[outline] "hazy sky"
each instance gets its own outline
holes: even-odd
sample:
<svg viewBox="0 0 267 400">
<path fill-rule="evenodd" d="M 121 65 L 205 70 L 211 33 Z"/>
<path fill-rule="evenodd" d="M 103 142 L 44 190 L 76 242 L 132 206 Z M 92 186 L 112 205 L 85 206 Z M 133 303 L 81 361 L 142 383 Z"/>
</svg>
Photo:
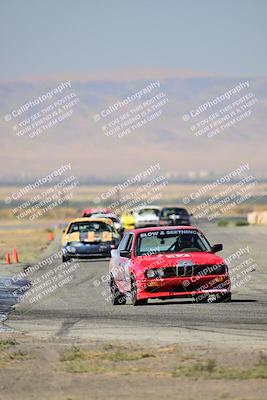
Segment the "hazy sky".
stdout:
<svg viewBox="0 0 267 400">
<path fill-rule="evenodd" d="M 0 78 L 18 78 L 35 75 L 48 75 L 62 73 L 89 73 L 93 71 L 140 68 L 188 69 L 235 76 L 240 75 L 266 75 L 267 67 L 267 0 L 105 0 L 0 0 L 0 47 L 1 53 Z"/>
</svg>

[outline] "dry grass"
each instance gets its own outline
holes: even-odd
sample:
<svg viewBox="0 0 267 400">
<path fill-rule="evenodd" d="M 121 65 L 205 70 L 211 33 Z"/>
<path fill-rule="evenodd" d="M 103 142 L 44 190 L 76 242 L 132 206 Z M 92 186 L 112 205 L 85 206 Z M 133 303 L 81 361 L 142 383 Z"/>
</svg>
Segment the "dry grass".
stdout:
<svg viewBox="0 0 267 400">
<path fill-rule="evenodd" d="M 148 375 L 164 375 L 169 377 L 178 378 L 185 377 L 187 378 L 209 380 L 238 380 L 261 379 L 267 379 L 267 368 L 266 355 L 261 353 L 252 365 L 242 368 L 235 365 L 226 365 L 219 362 L 214 358 L 210 358 L 204 355 L 188 353 L 182 353 L 177 349 L 172 349 L 172 357 L 164 357 L 163 354 L 168 354 L 168 348 L 164 349 L 150 349 L 148 350 L 131 346 L 127 348 L 119 346 L 106 345 L 99 349 L 90 349 L 83 347 L 73 346 L 64 350 L 60 358 L 63 365 L 63 370 L 70 373 L 81 374 L 99 374 L 128 375 L 142 373 Z M 177 365 L 172 367 L 175 362 Z M 144 361 L 148 358 L 148 362 Z"/>
<path fill-rule="evenodd" d="M 20 349 L 14 350 L 15 348 L 19 346 L 19 344 L 16 340 L 12 338 L 13 339 L 4 339 L 0 340 L 0 368 L 9 368 L 12 364 L 12 362 L 28 360 L 30 358 L 28 353 L 25 351 Z"/>
<path fill-rule="evenodd" d="M 17 341 L 16 340 L 12 338 L 13 339 L 1 339 L 0 342 L 0 351 L 3 351 L 1 350 L 9 348 L 16 345 L 17 345 Z"/>
<path fill-rule="evenodd" d="M 36 398 L 48 400 L 87 399 L 90 392 L 90 398 L 100 399 L 109 398 L 113 399 L 126 397 L 130 399 L 142 398 L 146 392 L 148 399 L 159 399 L 163 397 L 175 398 L 177 392 L 181 393 L 180 398 L 204 398 L 211 400 L 215 398 L 244 399 L 255 399 L 262 400 L 266 398 L 267 382 L 267 355 L 248 348 L 238 352 L 224 346 L 219 348 L 207 346 L 186 348 L 182 345 L 173 344 L 163 345 L 95 341 L 87 340 L 80 342 L 65 338 L 42 340 L 30 337 L 21 336 L 15 341 L 7 338 L 0 341 L 0 359 L 1 377 L 5 383 L 1 393 L 3 398 L 10 400 Z M 152 389 L 147 392 L 148 386 Z"/>
<path fill-rule="evenodd" d="M 70 347 L 72 348 L 67 348 L 60 357 L 61 362 L 64 362 L 64 371 L 75 373 L 88 373 L 103 374 L 122 371 L 120 368 L 117 368 L 118 364 L 128 362 L 127 366 L 123 365 L 123 372 L 128 374 L 131 372 L 140 372 L 143 368 L 133 368 L 128 363 L 148 358 L 155 358 L 154 354 L 134 349 L 129 349 L 122 347 L 115 346 L 105 347 L 100 350 L 87 349 L 75 346 Z"/>
<path fill-rule="evenodd" d="M 237 380 L 260 379 L 267 379 L 267 365 L 257 364 L 251 367 L 247 368 L 240 368 L 218 365 L 217 364 L 216 360 L 211 358 L 211 359 L 202 360 L 177 367 L 173 372 L 173 377 L 187 377 L 205 379 L 228 380 Z"/>
<path fill-rule="evenodd" d="M 47 247 L 48 241 L 48 231 L 45 229 L 24 229 L 20 229 L 10 230 L 0 230 L 0 247 L 1 251 L 0 256 L 0 263 L 3 263 L 5 255 L 8 251 L 11 255 L 13 250 L 16 247 L 19 256 L 20 262 L 30 262 L 34 261 L 39 257 L 41 252 Z"/>
</svg>

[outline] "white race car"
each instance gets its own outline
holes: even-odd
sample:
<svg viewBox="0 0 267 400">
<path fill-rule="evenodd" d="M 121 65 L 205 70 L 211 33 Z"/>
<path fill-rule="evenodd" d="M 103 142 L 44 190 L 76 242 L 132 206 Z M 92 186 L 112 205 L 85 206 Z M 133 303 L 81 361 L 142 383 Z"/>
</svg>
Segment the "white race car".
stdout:
<svg viewBox="0 0 267 400">
<path fill-rule="evenodd" d="M 160 208 L 156 206 L 146 206 L 140 208 L 134 212 L 135 222 L 135 228 L 159 226 L 160 222 L 159 216 L 160 214 Z"/>
</svg>

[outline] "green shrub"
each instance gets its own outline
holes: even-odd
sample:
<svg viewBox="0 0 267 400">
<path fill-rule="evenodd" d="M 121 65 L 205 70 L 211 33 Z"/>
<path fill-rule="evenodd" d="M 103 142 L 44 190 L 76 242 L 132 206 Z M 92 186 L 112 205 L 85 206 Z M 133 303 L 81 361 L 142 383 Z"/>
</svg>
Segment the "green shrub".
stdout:
<svg viewBox="0 0 267 400">
<path fill-rule="evenodd" d="M 225 219 L 221 219 L 223 220 L 218 221 L 218 226 L 220 227 L 224 227 L 228 226 L 229 222 L 229 221 Z"/>
<path fill-rule="evenodd" d="M 235 225 L 238 227 L 243 226 L 247 226 L 250 224 L 246 221 L 236 221 Z"/>
</svg>

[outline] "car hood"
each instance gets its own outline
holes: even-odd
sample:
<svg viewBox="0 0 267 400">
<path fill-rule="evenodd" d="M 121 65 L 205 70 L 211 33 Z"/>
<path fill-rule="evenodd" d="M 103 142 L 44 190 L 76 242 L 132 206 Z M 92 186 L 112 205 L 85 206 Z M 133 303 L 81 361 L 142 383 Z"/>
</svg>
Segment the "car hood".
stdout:
<svg viewBox="0 0 267 400">
<path fill-rule="evenodd" d="M 69 234 L 65 236 L 65 242 L 75 242 L 73 241 L 82 242 L 93 242 L 101 240 L 102 241 L 111 241 L 113 237 L 112 233 L 107 231 L 105 231 L 100 233 L 90 232 L 76 232 Z"/>
<path fill-rule="evenodd" d="M 194 252 L 190 253 L 175 253 L 161 254 L 145 256 L 135 257 L 135 264 L 141 264 L 143 268 L 154 268 L 174 266 L 181 262 L 186 262 L 195 265 L 219 264 L 218 263 L 224 262 L 224 260 L 216 254 L 203 252 Z"/>
</svg>

